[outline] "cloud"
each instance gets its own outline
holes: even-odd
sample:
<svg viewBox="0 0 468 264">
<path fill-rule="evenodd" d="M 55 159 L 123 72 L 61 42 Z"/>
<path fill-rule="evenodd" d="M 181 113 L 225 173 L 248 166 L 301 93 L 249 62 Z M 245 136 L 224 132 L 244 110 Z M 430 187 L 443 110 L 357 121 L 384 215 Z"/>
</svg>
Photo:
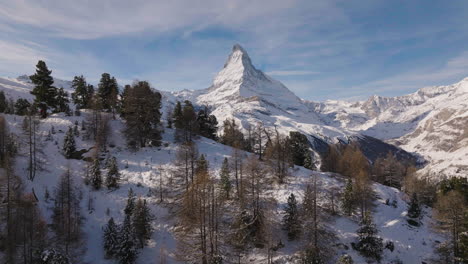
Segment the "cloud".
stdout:
<svg viewBox="0 0 468 264">
<path fill-rule="evenodd" d="M 297 70 L 277 70 L 279 71 L 275 71 L 265 72 L 269 75 L 276 76 L 289 76 L 306 75 L 313 75 L 320 74 L 320 72 L 315 71 Z"/>
<path fill-rule="evenodd" d="M 226 26 L 246 26 L 246 22 L 255 19 L 262 21 L 268 16 L 286 10 L 298 2 L 293 0 L 271 0 L 266 5 L 264 1 L 252 0 L 241 0 L 237 1 L 221 0 L 188 1 L 180 0 L 165 1 L 123 0 L 107 0 L 78 2 L 71 0 L 54 0 L 46 1 L 24 0 L 3 2 L 0 11 L 0 22 L 23 25 L 41 29 L 50 34 L 56 36 L 77 39 L 90 39 L 149 31 L 159 33 L 183 29 L 189 31 L 195 28 L 203 28 L 211 25 L 220 24 Z"/>
</svg>

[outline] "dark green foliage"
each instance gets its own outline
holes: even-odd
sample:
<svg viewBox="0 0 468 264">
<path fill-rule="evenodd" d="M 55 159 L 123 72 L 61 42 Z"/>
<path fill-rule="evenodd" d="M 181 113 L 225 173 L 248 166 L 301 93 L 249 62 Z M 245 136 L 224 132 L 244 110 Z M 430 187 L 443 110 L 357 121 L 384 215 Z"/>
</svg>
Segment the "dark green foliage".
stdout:
<svg viewBox="0 0 468 264">
<path fill-rule="evenodd" d="M 200 135 L 214 140 L 218 140 L 217 139 L 218 121 L 214 115 L 209 115 L 208 110 L 205 106 L 205 108 L 199 111 L 197 117 L 198 130 Z"/>
<path fill-rule="evenodd" d="M 135 205 L 135 200 L 136 198 L 132 188 L 130 188 L 128 194 L 128 196 L 126 206 L 124 210 L 124 212 L 126 216 L 130 216 L 132 213 L 134 209 Z"/>
<path fill-rule="evenodd" d="M 57 103 L 56 99 L 57 93 L 57 88 L 53 86 L 54 81 L 51 75 L 52 71 L 48 69 L 44 61 L 40 60 L 36 66 L 36 73 L 30 77 L 31 81 L 35 86 L 31 93 L 35 98 L 34 102 L 38 107 L 41 115 L 44 119 L 47 115 L 47 109 L 57 109 Z"/>
<path fill-rule="evenodd" d="M 117 253 L 120 240 L 120 231 L 118 227 L 115 223 L 113 218 L 110 218 L 107 224 L 104 228 L 103 238 L 104 244 L 104 249 L 105 253 L 108 258 L 116 256 Z"/>
<path fill-rule="evenodd" d="M 355 208 L 356 203 L 354 195 L 352 179 L 348 179 L 345 189 L 343 193 L 342 200 L 342 208 L 346 215 L 350 216 L 353 212 Z"/>
<path fill-rule="evenodd" d="M 64 156 L 68 159 L 72 158 L 76 150 L 75 138 L 74 137 L 73 131 L 71 127 L 70 126 L 64 138 L 63 148 L 62 148 Z"/>
<path fill-rule="evenodd" d="M 4 113 L 7 108 L 7 104 L 8 104 L 4 91 L 0 91 L 0 113 Z"/>
<path fill-rule="evenodd" d="M 102 183 L 102 179 L 100 167 L 100 163 L 99 158 L 95 158 L 92 167 L 91 165 L 90 178 L 91 176 L 90 182 L 92 186 L 95 190 L 99 190 L 101 187 Z"/>
<path fill-rule="evenodd" d="M 230 120 L 231 119 L 226 119 L 223 123 L 223 134 L 220 139 L 221 143 L 227 145 L 232 146 L 238 148 L 243 148 L 245 143 L 244 136 L 240 129 L 239 128 L 234 119 Z"/>
<path fill-rule="evenodd" d="M 62 112 L 69 113 L 70 111 L 68 104 L 69 102 L 68 94 L 63 88 L 59 88 L 57 92 L 56 99 L 57 108 L 56 108 L 55 112 Z"/>
<path fill-rule="evenodd" d="M 415 193 L 413 193 L 411 199 L 411 200 L 408 206 L 408 211 L 407 216 L 413 220 L 414 221 L 418 222 L 419 219 L 421 215 L 421 209 L 417 194 Z"/>
<path fill-rule="evenodd" d="M 464 177 L 451 177 L 440 182 L 439 187 L 439 188 L 442 193 L 442 194 L 446 194 L 451 191 L 453 190 L 457 191 L 463 195 L 465 199 L 465 200 L 468 204 L 468 178 Z"/>
<path fill-rule="evenodd" d="M 351 256 L 350 256 L 346 254 L 344 255 L 342 255 L 338 260 L 336 264 L 354 264 L 354 262 Z"/>
<path fill-rule="evenodd" d="M 310 144 L 306 136 L 303 134 L 299 132 L 295 131 L 291 131 L 289 134 L 290 141 L 290 145 L 292 152 L 292 159 L 294 164 L 300 166 L 305 166 L 306 159 L 310 159 L 307 161 L 309 167 L 311 166 L 312 162 L 309 147 L 310 149 Z"/>
<path fill-rule="evenodd" d="M 122 115 L 126 122 L 125 134 L 127 138 L 128 145 L 132 148 L 137 148 L 149 146 L 159 146 L 161 137 L 160 121 L 161 115 L 160 111 L 161 105 L 161 94 L 151 89 L 149 83 L 144 81 L 135 82 L 132 87 L 126 86 L 122 109 Z"/>
<path fill-rule="evenodd" d="M 103 73 L 99 82 L 98 87 L 97 94 L 100 101 L 100 104 L 104 110 L 112 111 L 116 109 L 117 105 L 117 100 L 119 91 L 118 90 L 118 85 L 116 79 L 113 77 L 108 73 Z"/>
<path fill-rule="evenodd" d="M 208 173 L 208 162 L 205 157 L 204 154 L 202 154 L 197 161 L 196 166 L 195 173 L 197 174 L 204 173 Z"/>
<path fill-rule="evenodd" d="M 135 236 L 133 228 L 131 223 L 130 216 L 126 215 L 124 222 L 120 231 L 120 242 L 117 249 L 116 257 L 120 264 L 133 264 L 137 258 L 138 254 L 137 245 L 137 240 Z"/>
<path fill-rule="evenodd" d="M 143 248 L 145 244 L 146 240 L 150 239 L 152 230 L 151 223 L 153 217 L 147 205 L 146 200 L 140 198 L 136 203 L 134 209 L 132 213 L 132 221 L 133 229 L 136 239 L 137 237 L 139 247 Z"/>
<path fill-rule="evenodd" d="M 221 186 L 226 195 L 226 199 L 229 199 L 229 195 L 232 187 L 229 174 L 230 174 L 229 169 L 229 163 L 227 158 L 225 157 L 222 165 L 220 174 Z"/>
<path fill-rule="evenodd" d="M 177 128 L 176 135 L 176 140 L 184 142 L 192 142 L 193 136 L 198 130 L 197 123 L 197 116 L 193 106 L 190 101 L 186 100 L 182 108 L 180 113 L 177 104 L 174 114 L 174 123 L 176 130 Z"/>
<path fill-rule="evenodd" d="M 383 248 L 382 238 L 378 237 L 378 231 L 375 224 L 373 223 L 371 215 L 367 212 L 360 223 L 360 227 L 357 231 L 358 237 L 358 241 L 356 244 L 356 249 L 364 256 L 368 258 L 374 259 L 378 261 L 381 259 Z"/>
<path fill-rule="evenodd" d="M 94 89 L 92 85 L 87 85 L 85 78 L 81 75 L 82 76 L 75 76 L 72 82 L 72 86 L 71 87 L 75 90 L 72 94 L 72 99 L 77 108 L 77 109 L 88 108 L 90 105 L 90 101 L 94 93 Z"/>
<path fill-rule="evenodd" d="M 312 170 L 316 170 L 317 169 L 314 163 L 314 161 L 312 157 L 312 154 L 309 150 L 308 153 L 307 153 L 305 158 L 304 159 L 304 164 L 303 166 L 308 169 Z"/>
<path fill-rule="evenodd" d="M 22 116 L 27 114 L 28 112 L 28 110 L 31 106 L 30 102 L 28 100 L 21 98 L 20 98 L 16 101 L 15 106 L 15 114 L 18 115 Z"/>
<path fill-rule="evenodd" d="M 283 222 L 283 226 L 286 231 L 287 231 L 288 239 L 293 240 L 297 238 L 299 236 L 301 227 L 299 219 L 299 215 L 297 206 L 297 202 L 293 193 L 288 198 L 287 204 L 285 209 L 284 211 Z"/>
<path fill-rule="evenodd" d="M 302 258 L 302 263 L 305 264 L 323 264 L 325 263 L 320 255 L 320 251 L 317 249 L 313 247 L 309 247 L 311 248 L 306 249 Z"/>
<path fill-rule="evenodd" d="M 67 256 L 54 249 L 48 249 L 50 250 L 45 250 L 41 255 L 41 264 L 70 264 L 70 263 Z"/>
<path fill-rule="evenodd" d="M 106 179 L 106 185 L 108 189 L 114 189 L 119 187 L 120 174 L 119 171 L 116 158 L 114 157 L 112 157 L 109 162 L 108 167 L 108 171 Z"/>
<path fill-rule="evenodd" d="M 182 129 L 183 127 L 182 109 L 181 103 L 178 100 L 176 104 L 176 105 L 172 114 L 174 126 L 177 129 Z"/>
</svg>

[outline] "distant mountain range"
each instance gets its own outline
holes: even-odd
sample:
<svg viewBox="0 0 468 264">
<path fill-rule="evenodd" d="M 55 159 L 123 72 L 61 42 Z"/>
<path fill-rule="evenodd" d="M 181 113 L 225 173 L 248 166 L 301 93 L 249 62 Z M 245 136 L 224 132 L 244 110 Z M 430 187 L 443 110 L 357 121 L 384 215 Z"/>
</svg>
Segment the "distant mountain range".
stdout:
<svg viewBox="0 0 468 264">
<path fill-rule="evenodd" d="M 319 153 L 326 151 L 327 143 L 357 141 L 364 147 L 366 156 L 371 160 L 390 151 L 395 152 L 401 159 L 410 159 L 416 156 L 422 157 L 427 163 L 422 171 L 435 175 L 443 174 L 449 176 L 468 176 L 468 77 L 454 85 L 423 88 L 412 94 L 395 97 L 372 96 L 366 101 L 351 102 L 337 101 L 314 102 L 300 99 L 283 84 L 254 67 L 248 54 L 241 46 L 235 44 L 223 68 L 215 77 L 213 83 L 209 88 L 191 91 L 163 92 L 165 107 L 178 101 L 189 100 L 198 106 L 208 106 L 220 123 L 227 118 L 234 118 L 245 130 L 248 126 L 260 123 L 267 127 L 276 126 L 279 131 L 286 134 L 292 131 L 298 131 L 308 136 L 313 148 Z M 32 86 L 25 75 L 17 78 L 0 78 L 0 87 L 9 96 L 15 98 L 21 97 L 31 99 L 29 92 Z M 55 80 L 57 86 L 70 90 L 70 81 Z"/>
</svg>

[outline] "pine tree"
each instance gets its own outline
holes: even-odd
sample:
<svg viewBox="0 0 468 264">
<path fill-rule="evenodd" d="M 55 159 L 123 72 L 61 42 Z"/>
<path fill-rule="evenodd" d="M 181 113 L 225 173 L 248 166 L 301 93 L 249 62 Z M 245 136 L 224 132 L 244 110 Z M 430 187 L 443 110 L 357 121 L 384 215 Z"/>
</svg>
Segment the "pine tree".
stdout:
<svg viewBox="0 0 468 264">
<path fill-rule="evenodd" d="M 90 174 L 91 179 L 90 182 L 93 187 L 95 190 L 99 190 L 100 189 L 102 184 L 102 180 L 100 166 L 100 162 L 98 157 L 97 156 L 94 160 L 92 167 L 91 165 L 91 170 Z"/>
<path fill-rule="evenodd" d="M 125 134 L 127 138 L 127 142 L 129 146 L 135 149 L 148 146 L 159 146 L 161 137 L 160 124 L 161 115 L 160 111 L 161 105 L 161 94 L 151 88 L 148 82 L 141 81 L 135 83 L 130 87 L 126 87 L 122 110 L 122 116 L 126 121 Z"/>
<path fill-rule="evenodd" d="M 198 111 L 197 120 L 199 130 L 199 134 L 204 137 L 209 138 L 214 140 L 218 140 L 217 139 L 218 121 L 214 115 L 209 115 L 207 106 L 203 109 Z"/>
<path fill-rule="evenodd" d="M 305 168 L 305 162 L 307 158 L 312 158 L 310 157 L 309 148 L 310 144 L 306 136 L 300 132 L 294 131 L 289 132 L 290 144 L 292 151 L 292 159 L 294 164 L 300 166 L 304 166 Z M 312 162 L 311 160 L 307 162 L 309 162 L 309 167 Z"/>
<path fill-rule="evenodd" d="M 112 157 L 109 162 L 108 167 L 108 171 L 106 179 L 106 185 L 108 189 L 114 189 L 119 187 L 120 174 L 119 171 L 116 158 L 114 157 Z"/>
<path fill-rule="evenodd" d="M 86 108 L 90 106 L 89 104 L 94 92 L 94 88 L 87 85 L 85 78 L 81 75 L 82 76 L 75 76 L 72 82 L 72 86 L 71 87 L 75 90 L 72 94 L 72 99 L 78 110 L 79 109 Z"/>
<path fill-rule="evenodd" d="M 126 215 L 124 222 L 120 231 L 120 235 L 119 244 L 117 250 L 116 256 L 120 264 L 133 264 L 137 258 L 138 254 L 137 245 L 137 241 L 135 237 L 134 231 L 132 227 L 130 216 Z"/>
<path fill-rule="evenodd" d="M 52 108 L 54 110 L 57 106 L 56 98 L 57 92 L 57 88 L 53 86 L 54 81 L 51 75 L 52 71 L 48 69 L 44 61 L 40 60 L 36 66 L 36 73 L 30 77 L 31 81 L 35 86 L 31 93 L 35 98 L 34 102 L 39 107 L 40 113 L 43 118 L 47 117 L 47 110 Z"/>
<path fill-rule="evenodd" d="M 100 80 L 97 93 L 100 100 L 100 103 L 103 109 L 110 111 L 114 111 L 115 110 L 117 105 L 118 91 L 118 85 L 116 79 L 109 74 L 107 73 L 103 73 Z"/>
<path fill-rule="evenodd" d="M 318 249 L 317 249 L 313 247 L 310 248 L 305 250 L 304 255 L 302 259 L 302 263 L 305 264 L 323 264 L 325 263 L 321 257 Z"/>
<path fill-rule="evenodd" d="M 75 138 L 74 137 L 73 131 L 71 127 L 70 126 L 64 138 L 63 148 L 62 149 L 65 157 L 68 159 L 72 158 L 76 150 Z"/>
<path fill-rule="evenodd" d="M 150 211 L 146 203 L 146 200 L 140 198 L 136 203 L 132 215 L 132 223 L 134 232 L 137 239 L 138 239 L 139 245 L 142 249 L 144 247 L 146 240 L 150 239 L 152 230 L 151 224 L 152 216 Z"/>
<path fill-rule="evenodd" d="M 293 193 L 288 198 L 287 204 L 286 207 L 284 211 L 285 215 L 283 217 L 283 222 L 284 228 L 287 232 L 288 237 L 291 241 L 292 240 L 296 239 L 299 235 L 300 231 L 300 224 L 298 211 L 297 206 L 297 202 Z"/>
<path fill-rule="evenodd" d="M 338 260 L 336 264 L 354 264 L 354 262 L 351 256 L 350 256 L 346 254 L 344 255 L 342 255 Z"/>
<path fill-rule="evenodd" d="M 133 212 L 135 205 L 135 193 L 134 193 L 132 188 L 130 188 L 128 192 L 128 196 L 126 206 L 124 210 L 124 212 L 126 216 L 130 216 Z"/>
<path fill-rule="evenodd" d="M 342 198 L 342 208 L 346 215 L 350 216 L 353 212 L 355 207 L 355 201 L 353 188 L 353 184 L 351 179 L 348 179 L 348 181 L 345 187 L 345 189 Z"/>
<path fill-rule="evenodd" d="M 69 103 L 68 94 L 63 88 L 62 86 L 57 92 L 56 99 L 57 109 L 56 107 L 55 112 L 62 112 L 69 113 L 70 111 L 68 104 Z"/>
<path fill-rule="evenodd" d="M 229 195 L 232 187 L 229 174 L 230 174 L 229 167 L 229 163 L 227 158 L 225 157 L 221 168 L 220 177 L 221 183 L 221 187 L 226 194 L 226 199 L 229 199 Z"/>
<path fill-rule="evenodd" d="M 0 92 L 0 113 L 4 113 L 7 108 L 7 102 L 5 94 L 3 90 L 1 91 Z"/>
<path fill-rule="evenodd" d="M 414 192 L 412 195 L 410 203 L 408 206 L 408 211 L 407 215 L 410 219 L 411 218 L 410 224 L 413 223 L 416 225 L 418 225 L 418 221 L 420 217 L 421 213 L 421 209 L 419 201 L 416 193 Z"/>
<path fill-rule="evenodd" d="M 40 264 L 70 264 L 70 262 L 67 256 L 54 249 L 48 249 L 41 253 L 41 260 Z"/>
<path fill-rule="evenodd" d="M 364 256 L 368 258 L 374 259 L 378 261 L 381 259 L 383 248 L 382 238 L 378 237 L 378 231 L 376 226 L 373 222 L 371 215 L 367 212 L 362 219 L 360 223 L 360 227 L 357 231 L 358 237 L 358 241 L 356 244 L 356 249 Z"/>
<path fill-rule="evenodd" d="M 113 218 L 110 218 L 107 224 L 104 228 L 103 238 L 104 244 L 104 250 L 107 258 L 115 257 L 118 251 L 118 247 L 120 242 L 120 232 L 118 227 L 115 223 Z"/>
<path fill-rule="evenodd" d="M 312 170 L 316 170 L 316 168 L 312 157 L 312 153 L 309 152 L 311 151 L 307 151 L 307 153 L 304 159 L 304 168 L 306 168 Z"/>
<path fill-rule="evenodd" d="M 177 101 L 176 105 L 173 111 L 173 119 L 174 127 L 177 129 L 182 129 L 183 127 L 182 107 L 180 101 Z"/>
<path fill-rule="evenodd" d="M 28 111 L 31 106 L 30 102 L 28 100 L 21 98 L 19 98 L 16 102 L 14 108 L 15 106 L 15 114 L 20 115 L 22 116 L 27 114 Z"/>
</svg>

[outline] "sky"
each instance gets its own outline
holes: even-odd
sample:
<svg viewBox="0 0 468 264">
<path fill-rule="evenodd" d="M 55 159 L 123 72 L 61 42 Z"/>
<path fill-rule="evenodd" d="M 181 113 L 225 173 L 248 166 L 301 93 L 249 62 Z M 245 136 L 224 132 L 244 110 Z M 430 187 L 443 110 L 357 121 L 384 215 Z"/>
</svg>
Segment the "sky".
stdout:
<svg viewBox="0 0 468 264">
<path fill-rule="evenodd" d="M 14 77 L 24 74 L 32 74 L 39 59 L 45 60 L 55 77 L 71 80 L 75 75 L 84 75 L 90 83 L 97 83 L 102 73 L 107 72 L 116 77 L 122 86 L 137 79 L 149 81 L 154 88 L 168 91 L 208 88 L 216 73 L 221 70 L 234 44 L 239 43 L 249 54 L 255 66 L 283 83 L 301 98 L 318 101 L 332 99 L 361 100 L 371 95 L 394 96 L 411 93 L 424 86 L 453 84 L 468 76 L 468 1 L 462 0 L 441 1 L 411 0 L 352 0 L 173 0 L 169 1 L 119 0 L 0 0 L 0 77 Z"/>
</svg>

